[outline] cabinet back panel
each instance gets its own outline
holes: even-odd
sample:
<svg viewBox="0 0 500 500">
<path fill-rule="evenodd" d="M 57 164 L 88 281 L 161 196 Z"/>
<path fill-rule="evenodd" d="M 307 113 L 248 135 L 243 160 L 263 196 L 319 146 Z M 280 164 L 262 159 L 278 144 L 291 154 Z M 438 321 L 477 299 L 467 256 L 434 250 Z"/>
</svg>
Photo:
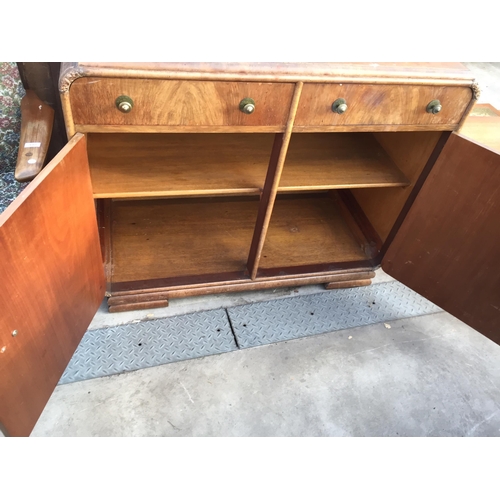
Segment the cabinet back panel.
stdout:
<svg viewBox="0 0 500 500">
<path fill-rule="evenodd" d="M 119 201 L 112 204 L 112 283 L 210 274 L 244 272 L 257 214 L 259 202 L 257 198 L 214 198 L 197 200 L 183 199 L 141 201 Z"/>
<path fill-rule="evenodd" d="M 272 148 L 274 134 L 88 134 L 88 150 L 94 195 L 97 198 L 114 198 L 158 196 L 198 196 L 230 194 L 257 194 L 262 190 Z"/>
<path fill-rule="evenodd" d="M 363 242 L 359 241 L 359 234 L 354 234 L 346 220 L 342 211 L 328 194 L 320 195 L 279 195 L 275 203 L 260 263 L 261 269 L 291 268 L 297 266 L 307 266 L 340 262 L 363 261 L 367 259 L 363 246 Z"/>
<path fill-rule="evenodd" d="M 430 156 L 434 150 L 442 133 L 438 132 L 385 132 L 373 134 L 382 147 L 411 183 L 405 187 L 379 188 L 356 190 L 352 190 L 353 195 L 383 242 L 388 236 L 426 164 Z"/>
</svg>

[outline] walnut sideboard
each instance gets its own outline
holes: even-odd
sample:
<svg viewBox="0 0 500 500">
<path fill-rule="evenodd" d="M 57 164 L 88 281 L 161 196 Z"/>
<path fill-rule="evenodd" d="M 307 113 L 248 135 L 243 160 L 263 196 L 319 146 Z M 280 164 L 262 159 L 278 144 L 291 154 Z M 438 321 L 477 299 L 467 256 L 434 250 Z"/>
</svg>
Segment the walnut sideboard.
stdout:
<svg viewBox="0 0 500 500">
<path fill-rule="evenodd" d="M 329 289 L 368 285 L 378 267 L 500 344 L 500 114 L 490 106 L 475 106 L 479 90 L 472 74 L 460 64 L 200 63 L 63 63 L 59 86 L 69 142 L 0 217 L 0 271 L 3 277 L 0 358 L 0 424 L 7 434 L 28 435 L 105 295 L 111 312 L 166 306 L 170 299 L 186 296 L 322 283 Z"/>
</svg>

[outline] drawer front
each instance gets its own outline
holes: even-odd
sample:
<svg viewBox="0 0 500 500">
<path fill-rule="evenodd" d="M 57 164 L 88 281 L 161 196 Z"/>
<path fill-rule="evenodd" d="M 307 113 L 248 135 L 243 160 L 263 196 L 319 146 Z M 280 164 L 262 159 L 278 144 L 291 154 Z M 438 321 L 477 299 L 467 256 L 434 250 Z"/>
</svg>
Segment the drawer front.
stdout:
<svg viewBox="0 0 500 500">
<path fill-rule="evenodd" d="M 107 78 L 103 79 L 86 77 L 75 80 L 70 89 L 70 100 L 73 120 L 76 125 L 158 125 L 194 127 L 215 126 L 275 126 L 284 127 L 287 122 L 294 84 L 283 83 L 186 81 Z M 117 108 L 116 99 L 124 95 L 130 97 L 134 103 L 130 112 L 124 113 Z M 240 102 L 246 98 L 252 98 L 255 102 L 255 111 L 248 115 L 240 110 Z"/>
<path fill-rule="evenodd" d="M 328 84 L 305 84 L 303 90 L 294 126 L 302 127 L 384 125 L 405 125 L 426 126 L 450 125 L 450 128 L 459 123 L 472 97 L 472 90 L 468 87 L 451 87 L 404 85 L 329 84 Z M 347 110 L 341 114 L 332 111 L 332 105 L 338 98 L 346 100 Z M 426 112 L 427 105 L 434 100 L 439 100 L 443 109 L 437 114 Z"/>
</svg>

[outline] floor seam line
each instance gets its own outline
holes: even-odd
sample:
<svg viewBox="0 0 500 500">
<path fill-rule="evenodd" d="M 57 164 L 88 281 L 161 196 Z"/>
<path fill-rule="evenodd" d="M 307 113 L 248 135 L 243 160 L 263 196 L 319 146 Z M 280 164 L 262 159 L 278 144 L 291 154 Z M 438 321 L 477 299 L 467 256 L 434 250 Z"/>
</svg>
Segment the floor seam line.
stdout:
<svg viewBox="0 0 500 500">
<path fill-rule="evenodd" d="M 241 350 L 241 348 L 238 341 L 229 313 L 228 308 L 224 308 L 228 321 L 235 343 L 238 349 Z"/>
</svg>

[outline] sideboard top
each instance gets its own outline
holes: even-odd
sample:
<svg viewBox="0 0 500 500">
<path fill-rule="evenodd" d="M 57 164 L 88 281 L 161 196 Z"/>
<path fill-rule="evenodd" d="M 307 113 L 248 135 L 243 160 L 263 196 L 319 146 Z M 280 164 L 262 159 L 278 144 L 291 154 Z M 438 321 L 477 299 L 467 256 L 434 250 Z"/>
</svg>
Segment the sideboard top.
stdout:
<svg viewBox="0 0 500 500">
<path fill-rule="evenodd" d="M 72 82 L 78 78 L 86 76 L 95 77 L 150 78 L 169 79 L 270 81 L 285 82 L 332 82 L 399 83 L 441 85 L 470 85 L 475 81 L 472 74 L 462 63 L 410 63 L 406 62 L 392 63 L 360 63 L 301 63 L 297 62 L 255 63 L 219 62 L 213 63 L 205 62 L 201 63 L 137 62 L 79 62 L 79 63 L 62 63 L 60 83 L 60 92 L 67 92 Z"/>
</svg>

